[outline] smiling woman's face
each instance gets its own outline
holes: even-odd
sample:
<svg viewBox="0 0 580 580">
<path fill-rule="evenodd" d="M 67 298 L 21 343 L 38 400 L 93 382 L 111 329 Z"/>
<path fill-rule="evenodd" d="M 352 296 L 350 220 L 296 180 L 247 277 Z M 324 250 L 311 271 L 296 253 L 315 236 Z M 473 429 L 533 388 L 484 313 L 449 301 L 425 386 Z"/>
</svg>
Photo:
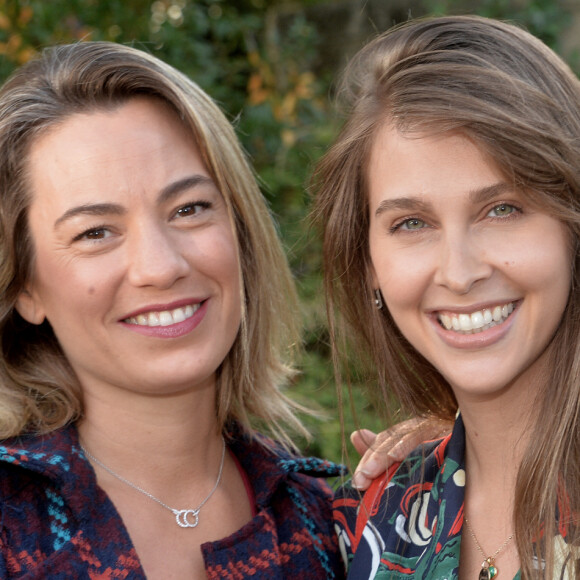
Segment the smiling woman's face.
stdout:
<svg viewBox="0 0 580 580">
<path fill-rule="evenodd" d="M 436 367 L 452 386 L 461 405 L 461 395 L 490 396 L 519 381 L 523 384 L 537 371 L 564 312 L 571 284 L 571 260 L 568 231 L 562 223 L 532 205 L 524 194 L 511 188 L 497 169 L 468 138 L 458 135 L 407 137 L 387 126 L 378 133 L 369 164 L 370 249 L 373 279 L 398 327 L 414 347 Z"/>
<path fill-rule="evenodd" d="M 201 160 L 197 147 L 174 113 L 157 101 L 138 97 L 113 110 L 76 114 L 38 139 L 32 146 L 29 165 L 32 200 L 28 215 L 35 257 L 33 277 L 16 305 L 22 317 L 35 324 L 48 319 L 67 358 L 85 390 L 107 386 L 151 393 L 172 393 L 215 385 L 215 372 L 230 350 L 238 331 L 241 315 L 240 282 L 236 245 L 225 202 Z"/>
</svg>

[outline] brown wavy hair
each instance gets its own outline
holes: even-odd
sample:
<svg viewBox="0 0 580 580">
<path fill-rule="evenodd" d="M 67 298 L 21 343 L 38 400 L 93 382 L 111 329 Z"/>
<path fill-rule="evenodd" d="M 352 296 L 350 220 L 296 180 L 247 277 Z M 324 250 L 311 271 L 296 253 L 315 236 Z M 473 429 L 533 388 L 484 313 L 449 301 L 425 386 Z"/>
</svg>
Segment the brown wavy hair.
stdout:
<svg viewBox="0 0 580 580">
<path fill-rule="evenodd" d="M 27 211 L 31 197 L 27 173 L 30 146 L 41 134 L 75 114 L 118 107 L 132 98 L 145 96 L 163 101 L 178 115 L 183 125 L 194 137 L 205 165 L 225 199 L 237 243 L 243 310 L 242 323 L 234 345 L 219 369 L 216 408 L 221 427 L 234 419 L 248 429 L 257 421 L 292 446 L 286 430 L 288 426 L 304 431 L 294 412 L 297 407 L 282 393 L 281 388 L 293 374 L 292 362 L 299 339 L 297 302 L 293 280 L 270 213 L 231 124 L 212 99 L 191 80 L 170 66 L 145 52 L 127 46 L 105 42 L 84 42 L 52 47 L 14 73 L 0 91 L 0 438 L 28 432 L 48 432 L 76 419 L 83 413 L 80 386 L 48 322 L 35 326 L 24 321 L 15 310 L 15 303 L 31 274 L 35 259 L 27 223 Z"/>
<path fill-rule="evenodd" d="M 346 359 L 346 348 L 366 359 L 378 378 L 385 401 L 394 393 L 405 411 L 414 414 L 430 414 L 452 420 L 458 407 L 450 387 L 441 374 L 408 343 L 385 310 L 379 312 L 373 304 L 368 237 L 369 223 L 367 168 L 376 132 L 388 121 L 404 134 L 458 132 L 472 139 L 497 165 L 511 183 L 549 213 L 568 225 L 573 241 L 572 285 L 566 310 L 553 341 L 552 373 L 538 402 L 539 416 L 534 420 L 532 441 L 519 469 L 515 500 L 514 523 L 524 578 L 552 577 L 553 545 L 538 539 L 558 534 L 558 523 L 569 525 L 569 543 L 578 545 L 578 519 L 580 512 L 580 306 L 578 250 L 580 235 L 580 82 L 566 64 L 542 42 L 515 25 L 473 16 L 419 19 L 393 28 L 370 42 L 349 62 L 338 94 L 345 107 L 346 121 L 335 143 L 317 166 L 312 185 L 315 193 L 314 218 L 322 231 L 328 313 L 336 361 Z M 534 567 L 534 556 L 546 560 L 545 572 Z"/>
</svg>

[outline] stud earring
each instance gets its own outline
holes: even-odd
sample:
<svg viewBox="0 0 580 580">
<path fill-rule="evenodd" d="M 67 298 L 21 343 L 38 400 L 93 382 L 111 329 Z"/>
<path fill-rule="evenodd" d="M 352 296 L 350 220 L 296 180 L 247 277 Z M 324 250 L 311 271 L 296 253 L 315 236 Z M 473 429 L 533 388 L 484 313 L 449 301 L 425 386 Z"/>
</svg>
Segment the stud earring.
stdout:
<svg viewBox="0 0 580 580">
<path fill-rule="evenodd" d="M 383 308 L 383 303 L 382 296 L 379 288 L 374 290 L 375 296 L 375 300 L 374 300 L 376 308 L 380 310 Z"/>
</svg>

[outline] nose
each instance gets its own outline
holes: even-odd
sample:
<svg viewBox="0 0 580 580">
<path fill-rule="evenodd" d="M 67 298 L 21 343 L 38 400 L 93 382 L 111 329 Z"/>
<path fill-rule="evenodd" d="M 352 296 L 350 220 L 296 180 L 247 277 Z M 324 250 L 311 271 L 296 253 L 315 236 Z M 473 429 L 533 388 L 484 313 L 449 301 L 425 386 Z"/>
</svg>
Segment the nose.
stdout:
<svg viewBox="0 0 580 580">
<path fill-rule="evenodd" d="M 487 257 L 486 249 L 472 236 L 458 233 L 451 233 L 444 237 L 440 242 L 438 261 L 434 279 L 435 283 L 446 288 L 459 295 L 467 294 L 477 282 L 487 279 L 491 276 L 493 268 Z"/>
<path fill-rule="evenodd" d="M 189 264 L 179 243 L 176 233 L 168 230 L 157 224 L 147 224 L 146 228 L 142 227 L 132 235 L 127 245 L 128 278 L 131 284 L 138 287 L 150 286 L 162 289 L 170 288 L 177 280 L 185 276 L 189 270 Z"/>
</svg>

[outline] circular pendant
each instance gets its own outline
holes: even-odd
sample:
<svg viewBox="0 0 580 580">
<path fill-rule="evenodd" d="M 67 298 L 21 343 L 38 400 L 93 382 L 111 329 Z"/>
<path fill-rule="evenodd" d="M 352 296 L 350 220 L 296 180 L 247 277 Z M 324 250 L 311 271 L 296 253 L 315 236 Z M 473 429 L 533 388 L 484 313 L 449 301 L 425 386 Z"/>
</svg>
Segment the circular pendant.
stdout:
<svg viewBox="0 0 580 580">
<path fill-rule="evenodd" d="M 193 528 L 197 526 L 199 522 L 199 510 L 189 509 L 183 510 L 172 510 L 176 517 L 176 522 L 180 527 L 185 528 Z"/>
</svg>

